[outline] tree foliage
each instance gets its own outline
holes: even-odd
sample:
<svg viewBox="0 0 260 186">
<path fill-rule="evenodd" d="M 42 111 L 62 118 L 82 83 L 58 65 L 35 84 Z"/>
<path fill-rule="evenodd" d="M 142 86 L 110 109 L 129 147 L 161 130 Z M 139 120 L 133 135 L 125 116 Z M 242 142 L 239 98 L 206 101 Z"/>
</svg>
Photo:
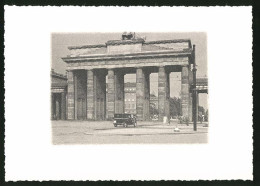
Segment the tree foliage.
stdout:
<svg viewBox="0 0 260 186">
<path fill-rule="evenodd" d="M 174 117 L 173 116 L 181 115 L 181 102 L 180 98 L 172 97 L 174 98 L 170 98 L 170 116 Z"/>
<path fill-rule="evenodd" d="M 158 109 L 157 109 L 155 104 L 154 103 L 150 103 L 150 109 L 149 107 L 150 111 L 150 115 L 158 115 L 159 113 Z"/>
<path fill-rule="evenodd" d="M 198 108 L 198 112 L 201 112 L 202 115 L 205 115 L 205 111 L 204 107 L 200 106 Z"/>
</svg>

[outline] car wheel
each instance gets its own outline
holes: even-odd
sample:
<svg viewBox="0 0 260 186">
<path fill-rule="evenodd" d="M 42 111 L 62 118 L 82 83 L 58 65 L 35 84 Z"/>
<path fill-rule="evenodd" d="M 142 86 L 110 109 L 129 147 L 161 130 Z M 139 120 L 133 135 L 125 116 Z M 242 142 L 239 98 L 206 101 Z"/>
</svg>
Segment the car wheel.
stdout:
<svg viewBox="0 0 260 186">
<path fill-rule="evenodd" d="M 115 127 L 117 127 L 116 123 L 114 126 Z"/>
</svg>

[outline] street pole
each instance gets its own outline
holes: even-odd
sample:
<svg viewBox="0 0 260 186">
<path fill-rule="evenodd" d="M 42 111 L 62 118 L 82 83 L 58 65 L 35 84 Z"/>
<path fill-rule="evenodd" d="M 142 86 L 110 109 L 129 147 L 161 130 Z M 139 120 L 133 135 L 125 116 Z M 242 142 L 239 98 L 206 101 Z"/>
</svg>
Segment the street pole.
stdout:
<svg viewBox="0 0 260 186">
<path fill-rule="evenodd" d="M 193 70 L 192 68 L 193 74 L 193 88 L 192 93 L 193 97 L 192 101 L 193 109 L 193 130 L 196 131 L 197 131 L 197 97 L 196 82 L 196 71 L 197 71 L 196 67 L 195 52 L 195 45 L 193 45 Z"/>
</svg>

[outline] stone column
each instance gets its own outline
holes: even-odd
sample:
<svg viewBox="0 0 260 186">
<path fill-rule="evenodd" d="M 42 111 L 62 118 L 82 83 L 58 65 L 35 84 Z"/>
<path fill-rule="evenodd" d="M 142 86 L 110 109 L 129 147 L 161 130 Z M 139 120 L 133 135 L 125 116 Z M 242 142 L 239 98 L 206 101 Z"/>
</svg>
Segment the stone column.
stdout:
<svg viewBox="0 0 260 186">
<path fill-rule="evenodd" d="M 163 117 L 165 116 L 169 117 L 170 113 L 169 104 L 170 91 L 169 82 L 169 73 L 166 73 L 165 68 L 165 67 L 161 66 L 163 67 L 159 67 L 158 78 L 158 104 L 159 114 L 159 121 L 163 121 Z"/>
<path fill-rule="evenodd" d="M 115 113 L 124 113 L 124 73 L 122 72 L 119 71 L 115 72 Z"/>
<path fill-rule="evenodd" d="M 165 81 L 166 85 L 165 84 L 166 88 L 166 93 L 165 108 L 165 114 L 168 118 L 169 120 L 170 116 L 170 76 L 169 78 L 170 74 L 168 73 L 166 73 L 166 83 Z"/>
<path fill-rule="evenodd" d="M 144 73 L 142 68 L 137 68 L 136 71 L 136 107 L 137 119 L 140 120 L 144 120 L 144 106 L 143 108 L 144 104 L 145 93 L 144 88 Z"/>
<path fill-rule="evenodd" d="M 67 79 L 68 85 L 68 102 L 67 106 L 68 118 L 70 120 L 74 120 L 75 118 L 75 95 L 74 78 L 74 73 L 72 71 L 68 71 L 67 75 L 68 81 Z"/>
<path fill-rule="evenodd" d="M 189 111 L 188 109 L 189 115 L 189 121 L 193 121 L 193 120 L 192 116 L 193 118 L 192 111 L 192 93 L 189 93 L 189 109 L 188 107 Z"/>
<path fill-rule="evenodd" d="M 144 70 L 144 109 L 143 107 L 144 120 L 149 120 L 150 118 L 150 74 L 149 72 L 145 72 Z"/>
<path fill-rule="evenodd" d="M 94 102 L 94 75 L 93 70 L 87 70 L 87 119 L 91 120 L 95 119 L 94 116 L 94 111 L 95 107 Z"/>
<path fill-rule="evenodd" d="M 51 93 L 51 120 L 55 119 L 54 118 L 54 95 L 55 94 Z"/>
<path fill-rule="evenodd" d="M 66 97 L 65 92 L 62 92 L 61 95 L 61 119 L 64 120 L 66 119 Z"/>
<path fill-rule="evenodd" d="M 197 122 L 199 118 L 198 119 L 199 111 L 199 95 L 198 91 L 196 95 L 197 99 L 196 97 L 197 103 L 196 105 L 197 109 L 197 114 L 196 112 Z"/>
<path fill-rule="evenodd" d="M 189 117 L 189 71 L 188 66 L 182 66 L 181 79 L 181 98 L 182 112 L 182 116 L 187 117 Z"/>
<path fill-rule="evenodd" d="M 55 103 L 56 105 L 56 119 L 59 120 L 60 120 L 60 98 L 59 100 L 60 96 L 61 95 L 57 95 Z"/>
<path fill-rule="evenodd" d="M 192 83 L 193 83 L 193 75 L 191 69 L 191 65 L 189 65 L 189 74 L 188 72 L 189 78 L 189 109 L 188 107 L 189 111 L 188 110 L 189 114 L 189 120 L 192 121 L 193 121 L 193 117 L 192 119 L 193 116 L 192 111 L 193 113 L 192 108 L 192 92 L 190 91 Z"/>
<path fill-rule="evenodd" d="M 107 115 L 109 120 L 113 118 L 114 117 L 115 109 L 115 83 L 114 70 L 112 69 L 108 69 L 108 74 L 107 91 Z"/>
<path fill-rule="evenodd" d="M 93 120 L 97 120 L 98 115 L 97 106 L 98 102 L 97 104 L 98 94 L 97 96 L 98 92 L 97 89 L 98 87 L 97 82 L 98 82 L 97 78 L 96 71 L 93 70 L 93 91 L 91 93 L 93 96 L 93 117 L 89 119 Z"/>
<path fill-rule="evenodd" d="M 67 121 L 68 117 L 68 109 L 67 111 L 68 97 L 67 91 L 66 89 L 65 97 L 65 101 L 66 105 L 65 108 L 65 118 Z"/>
<path fill-rule="evenodd" d="M 74 74 L 74 98 L 75 102 L 74 100 L 75 110 L 74 108 L 75 112 L 75 120 L 78 120 L 78 80 L 76 72 Z"/>
</svg>

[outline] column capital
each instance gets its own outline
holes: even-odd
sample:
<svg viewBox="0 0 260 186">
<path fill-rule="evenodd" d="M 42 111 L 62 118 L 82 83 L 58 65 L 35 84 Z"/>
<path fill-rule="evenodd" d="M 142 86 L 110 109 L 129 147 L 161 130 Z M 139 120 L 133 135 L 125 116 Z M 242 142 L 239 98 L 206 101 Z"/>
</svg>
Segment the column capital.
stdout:
<svg viewBox="0 0 260 186">
<path fill-rule="evenodd" d="M 158 66 L 159 70 L 160 68 L 164 68 L 165 70 L 165 66 Z"/>
</svg>

